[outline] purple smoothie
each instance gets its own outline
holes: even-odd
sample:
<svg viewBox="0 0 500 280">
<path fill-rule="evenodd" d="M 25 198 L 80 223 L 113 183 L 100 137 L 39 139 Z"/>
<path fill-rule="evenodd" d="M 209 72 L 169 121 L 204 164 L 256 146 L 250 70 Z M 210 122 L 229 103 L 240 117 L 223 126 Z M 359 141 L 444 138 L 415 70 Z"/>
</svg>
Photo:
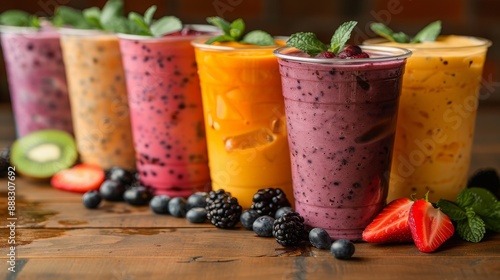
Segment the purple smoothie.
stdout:
<svg viewBox="0 0 500 280">
<path fill-rule="evenodd" d="M 1 27 L 1 39 L 9 86 L 12 106 L 16 126 L 17 136 L 20 137 L 37 130 L 50 128 L 63 130 L 73 134 L 71 113 L 64 67 L 59 40 L 59 34 L 54 30 L 38 30 L 31 28 Z"/>
<path fill-rule="evenodd" d="M 307 226 L 325 228 L 333 239 L 360 240 L 362 232 L 385 205 L 388 186 L 388 174 L 390 167 L 401 84 L 401 80 L 407 55 L 406 50 L 364 47 L 364 51 L 370 54 L 371 59 L 316 59 L 308 57 L 292 49 L 281 49 L 276 52 L 279 59 L 283 90 L 292 168 L 292 176 L 296 211 L 304 217 Z"/>
</svg>

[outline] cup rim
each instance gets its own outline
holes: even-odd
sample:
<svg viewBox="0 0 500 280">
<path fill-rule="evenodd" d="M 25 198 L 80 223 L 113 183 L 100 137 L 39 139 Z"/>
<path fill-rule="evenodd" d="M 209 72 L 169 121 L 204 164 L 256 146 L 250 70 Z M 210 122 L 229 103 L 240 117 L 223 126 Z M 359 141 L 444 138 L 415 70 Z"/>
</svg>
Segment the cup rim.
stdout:
<svg viewBox="0 0 500 280">
<path fill-rule="evenodd" d="M 418 44 L 409 44 L 393 42 L 396 44 L 402 45 L 408 45 L 404 47 L 411 50 L 457 50 L 473 48 L 482 47 L 489 47 L 492 45 L 492 41 L 488 39 L 480 37 L 473 36 L 457 35 L 442 35 L 438 37 L 455 36 L 477 40 L 478 42 L 477 44 L 462 46 L 431 46 L 419 47 Z M 363 40 L 363 44 L 371 45 L 375 45 L 383 43 L 390 42 L 389 40 L 379 37 L 368 39 L 364 41 Z"/>
<path fill-rule="evenodd" d="M 280 45 L 261 46 L 249 44 L 244 44 L 243 43 L 241 47 L 233 46 L 229 46 L 205 44 L 207 38 L 197 38 L 199 39 L 195 39 L 190 43 L 195 47 L 201 49 L 215 50 L 220 51 L 245 51 L 268 50 L 274 50 L 280 47 Z M 280 37 L 274 37 L 276 41 L 277 40 L 282 40 L 283 36 L 278 36 Z"/>
<path fill-rule="evenodd" d="M 150 41 L 172 41 L 182 39 L 187 39 L 192 40 L 198 37 L 203 37 L 210 36 L 210 34 L 183 35 L 169 36 L 158 37 L 154 37 L 146 35 L 129 34 L 123 33 L 117 33 L 116 35 L 121 39 L 131 40 Z M 190 27 L 197 31 L 211 32 L 216 33 L 221 31 L 220 29 L 214 26 L 206 24 L 186 24 L 182 27 Z"/>
<path fill-rule="evenodd" d="M 85 36 L 106 35 L 117 35 L 114 33 L 103 30 L 97 29 L 83 29 L 71 27 L 60 27 L 58 30 L 61 35 L 68 35 Z"/>
<path fill-rule="evenodd" d="M 43 32 L 44 31 L 40 28 L 35 27 L 19 26 L 4 25 L 0 25 L 0 33 L 8 33 L 27 34 L 31 34 L 39 32 Z"/>
<path fill-rule="evenodd" d="M 360 45 L 362 50 L 380 54 L 380 56 L 367 58 L 352 59 L 330 58 L 303 57 L 297 56 L 289 55 L 290 52 L 300 51 L 293 47 L 286 46 L 278 48 L 273 52 L 275 56 L 281 59 L 297 62 L 313 63 L 320 64 L 345 65 L 373 63 L 391 61 L 406 59 L 411 56 L 412 52 L 411 50 L 403 48 L 374 45 Z"/>
</svg>

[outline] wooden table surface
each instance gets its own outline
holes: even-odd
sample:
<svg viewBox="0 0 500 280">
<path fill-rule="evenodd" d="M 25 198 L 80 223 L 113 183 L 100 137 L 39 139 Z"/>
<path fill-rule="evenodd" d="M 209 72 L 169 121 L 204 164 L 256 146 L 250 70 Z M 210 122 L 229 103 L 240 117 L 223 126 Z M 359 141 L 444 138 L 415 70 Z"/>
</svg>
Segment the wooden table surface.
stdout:
<svg viewBox="0 0 500 280">
<path fill-rule="evenodd" d="M 436 252 L 430 254 L 420 253 L 413 244 L 395 245 L 380 245 L 357 243 L 354 258 L 347 260 L 337 260 L 327 251 L 309 247 L 285 249 L 272 238 L 257 237 L 253 232 L 242 229 L 226 230 L 217 229 L 210 224 L 191 224 L 185 219 L 153 214 L 147 207 L 135 207 L 122 203 L 103 202 L 98 210 L 88 210 L 81 204 L 81 195 L 55 190 L 47 183 L 35 183 L 18 176 L 16 180 L 16 273 L 9 272 L 7 263 L 9 250 L 7 242 L 9 229 L 2 225 L 0 243 L 2 267 L 0 274 L 0 279 L 223 279 L 500 279 L 500 234 L 488 235 L 481 243 L 467 243 L 455 237 L 448 241 Z M 500 107 L 482 107 L 479 111 L 471 170 L 481 167 L 488 166 L 500 169 Z M 0 147 L 9 144 L 15 138 L 10 108 L 0 104 Z M 2 224 L 7 226 L 7 180 L 1 179 L 0 203 Z"/>
</svg>

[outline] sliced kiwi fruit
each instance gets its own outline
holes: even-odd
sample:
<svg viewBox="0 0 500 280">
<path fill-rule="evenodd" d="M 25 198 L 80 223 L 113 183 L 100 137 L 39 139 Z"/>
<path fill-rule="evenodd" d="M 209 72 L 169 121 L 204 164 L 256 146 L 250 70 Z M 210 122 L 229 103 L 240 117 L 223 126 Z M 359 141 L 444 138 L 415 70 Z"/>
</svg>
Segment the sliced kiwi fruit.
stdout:
<svg viewBox="0 0 500 280">
<path fill-rule="evenodd" d="M 78 154 L 73 136 L 65 131 L 49 129 L 33 132 L 16 140 L 12 145 L 10 161 L 12 166 L 15 166 L 18 173 L 27 177 L 37 179 L 47 179 L 51 177 L 59 171 L 70 167 L 75 163 L 78 158 Z"/>
</svg>

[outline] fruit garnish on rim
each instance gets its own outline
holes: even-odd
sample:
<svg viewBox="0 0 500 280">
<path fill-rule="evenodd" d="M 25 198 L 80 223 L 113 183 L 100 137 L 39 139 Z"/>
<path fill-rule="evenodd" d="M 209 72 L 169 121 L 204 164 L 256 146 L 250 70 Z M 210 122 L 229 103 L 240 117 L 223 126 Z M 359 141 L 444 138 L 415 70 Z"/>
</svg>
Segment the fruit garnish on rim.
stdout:
<svg viewBox="0 0 500 280">
<path fill-rule="evenodd" d="M 220 17 L 207 17 L 207 22 L 219 28 L 223 31 L 223 35 L 218 35 L 211 38 L 204 43 L 208 44 L 212 44 L 216 42 L 236 42 L 244 44 L 251 44 L 261 46 L 271 46 L 276 45 L 274 38 L 269 34 L 261 30 L 257 30 L 251 31 L 245 34 L 245 30 L 246 26 L 243 19 L 239 18 L 231 22 L 231 23 Z"/>
<path fill-rule="evenodd" d="M 411 38 L 406 34 L 402 32 L 395 32 L 384 24 L 382 23 L 372 23 L 370 26 L 371 30 L 380 36 L 390 41 L 400 43 L 419 43 L 426 42 L 435 41 L 439 35 L 441 31 L 441 21 L 436 21 L 431 23 L 425 27 L 420 31 L 412 38 Z"/>
<path fill-rule="evenodd" d="M 301 32 L 293 34 L 290 37 L 286 42 L 287 46 L 293 47 L 313 57 L 324 58 L 337 58 L 346 59 L 369 58 L 369 55 L 356 45 L 350 45 L 346 47 L 344 46 L 350 38 L 352 32 L 357 23 L 356 21 L 348 21 L 339 26 L 337 30 L 333 33 L 329 46 L 320 41 L 314 33 L 310 32 Z"/>
<path fill-rule="evenodd" d="M 426 194 L 425 198 L 416 200 L 411 207 L 409 212 L 408 221 L 414 243 L 421 252 L 429 253 L 434 251 L 439 247 L 454 234 L 454 227 L 449 217 L 439 209 L 434 207 L 431 202 L 428 201 L 428 194 Z"/>
</svg>

